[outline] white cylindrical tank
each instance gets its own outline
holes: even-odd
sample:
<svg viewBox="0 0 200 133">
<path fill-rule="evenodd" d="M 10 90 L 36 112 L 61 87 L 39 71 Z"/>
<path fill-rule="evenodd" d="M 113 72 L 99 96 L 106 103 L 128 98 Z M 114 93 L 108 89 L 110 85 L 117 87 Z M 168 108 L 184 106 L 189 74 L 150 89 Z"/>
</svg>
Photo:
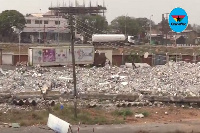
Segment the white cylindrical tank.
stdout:
<svg viewBox="0 0 200 133">
<path fill-rule="evenodd" d="M 121 41 L 125 41 L 126 40 L 126 36 L 122 34 L 94 34 L 92 37 L 92 42 L 112 42 Z"/>
</svg>

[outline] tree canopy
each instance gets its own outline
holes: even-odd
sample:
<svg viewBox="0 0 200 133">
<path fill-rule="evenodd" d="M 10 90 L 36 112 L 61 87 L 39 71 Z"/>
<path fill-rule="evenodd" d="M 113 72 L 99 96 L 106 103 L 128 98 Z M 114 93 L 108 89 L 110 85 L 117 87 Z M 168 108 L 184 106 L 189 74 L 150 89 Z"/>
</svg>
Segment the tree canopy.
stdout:
<svg viewBox="0 0 200 133">
<path fill-rule="evenodd" d="M 149 19 L 145 18 L 135 18 L 127 16 L 120 16 L 116 18 L 111 22 L 110 28 L 111 27 L 112 32 L 124 34 L 131 35 L 138 35 L 145 34 L 147 31 L 149 27 L 150 21 Z M 156 24 L 152 21 L 151 20 L 152 26 Z"/>
<path fill-rule="evenodd" d="M 96 16 L 89 15 L 85 15 L 83 16 L 78 16 L 77 22 L 77 26 L 78 32 L 79 32 L 83 34 L 85 38 L 89 38 L 93 35 L 91 34 L 97 34 L 104 33 L 106 32 L 108 27 L 108 23 L 105 17 L 100 15 L 94 15 Z"/>
<path fill-rule="evenodd" d="M 21 30 L 23 30 L 24 27 L 26 22 L 24 16 L 19 12 L 15 10 L 7 10 L 3 11 L 0 15 L 0 33 L 2 37 L 7 37 L 12 36 L 13 32 L 11 28 L 13 26 L 17 26 L 15 27 Z"/>
</svg>

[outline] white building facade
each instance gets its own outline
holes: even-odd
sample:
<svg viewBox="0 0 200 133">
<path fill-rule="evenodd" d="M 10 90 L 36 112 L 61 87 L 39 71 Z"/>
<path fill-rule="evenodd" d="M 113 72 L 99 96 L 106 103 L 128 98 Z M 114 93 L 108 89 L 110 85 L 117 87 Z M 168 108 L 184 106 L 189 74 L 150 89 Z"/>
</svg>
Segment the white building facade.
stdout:
<svg viewBox="0 0 200 133">
<path fill-rule="evenodd" d="M 70 37 L 70 29 L 68 24 L 68 20 L 64 18 L 57 16 L 51 13 L 51 11 L 44 14 L 30 14 L 25 17 L 26 21 L 26 24 L 24 30 L 23 28 L 22 37 L 22 42 L 39 43 L 47 42 L 48 43 L 56 43 L 69 41 Z"/>
</svg>

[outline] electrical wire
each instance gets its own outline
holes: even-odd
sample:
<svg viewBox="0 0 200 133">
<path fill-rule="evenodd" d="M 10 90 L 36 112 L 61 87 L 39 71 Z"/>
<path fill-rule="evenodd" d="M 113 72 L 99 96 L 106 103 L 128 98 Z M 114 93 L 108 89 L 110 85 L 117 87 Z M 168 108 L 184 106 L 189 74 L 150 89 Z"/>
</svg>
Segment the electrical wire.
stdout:
<svg viewBox="0 0 200 133">
<path fill-rule="evenodd" d="M 92 35 L 88 33 L 77 27 L 73 26 L 74 27 L 77 29 L 81 30 L 83 32 L 88 35 Z M 92 37 L 89 37 L 85 35 L 85 37 L 90 38 Z"/>
<path fill-rule="evenodd" d="M 85 22 L 84 22 L 80 20 L 74 16 L 73 16 L 75 20 L 76 20 L 82 23 L 83 24 L 84 24 L 94 29 L 103 33 L 107 33 L 105 31 L 101 30 L 98 29 L 92 26 L 91 26 Z"/>
</svg>

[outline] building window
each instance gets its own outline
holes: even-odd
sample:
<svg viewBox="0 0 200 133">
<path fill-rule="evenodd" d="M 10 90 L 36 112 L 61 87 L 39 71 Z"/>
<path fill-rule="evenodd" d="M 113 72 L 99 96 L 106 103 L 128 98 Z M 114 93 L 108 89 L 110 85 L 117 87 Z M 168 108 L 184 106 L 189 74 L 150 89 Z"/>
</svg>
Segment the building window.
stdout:
<svg viewBox="0 0 200 133">
<path fill-rule="evenodd" d="M 44 24 L 48 24 L 48 21 L 46 20 L 45 19 Z"/>
<path fill-rule="evenodd" d="M 27 19 L 26 22 L 27 24 L 31 24 L 31 20 Z"/>
<path fill-rule="evenodd" d="M 35 20 L 35 24 L 42 24 L 42 20 Z"/>
<path fill-rule="evenodd" d="M 56 26 L 57 25 L 60 25 L 60 21 L 55 21 Z"/>
</svg>

